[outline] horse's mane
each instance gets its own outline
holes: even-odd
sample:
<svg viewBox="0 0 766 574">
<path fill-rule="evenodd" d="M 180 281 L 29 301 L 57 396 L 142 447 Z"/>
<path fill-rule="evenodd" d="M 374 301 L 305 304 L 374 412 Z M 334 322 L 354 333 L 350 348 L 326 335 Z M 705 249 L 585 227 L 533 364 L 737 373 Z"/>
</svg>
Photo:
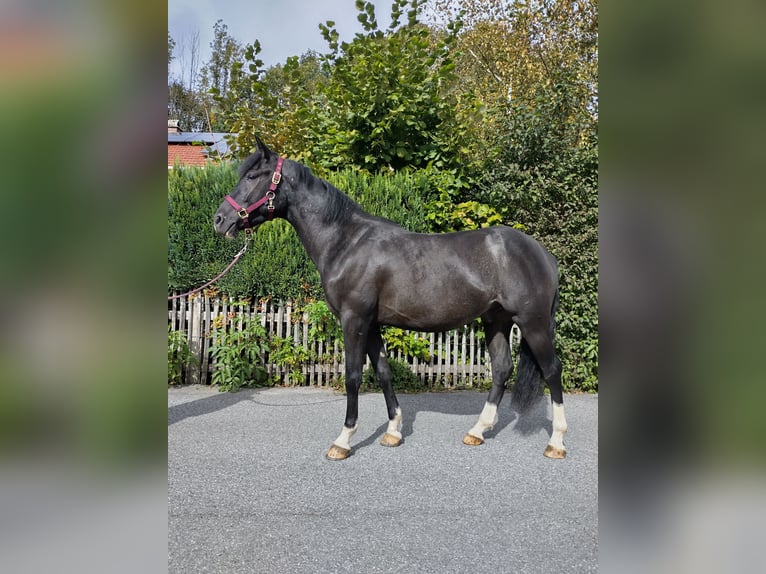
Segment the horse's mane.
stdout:
<svg viewBox="0 0 766 574">
<path fill-rule="evenodd" d="M 324 210 L 324 218 L 327 223 L 335 223 L 342 224 L 347 223 L 353 213 L 362 213 L 366 214 L 362 208 L 347 195 L 336 188 L 324 180 L 319 180 L 326 191 L 327 201 Z"/>
<path fill-rule="evenodd" d="M 299 167 L 299 178 L 311 189 L 317 190 L 322 196 L 324 200 L 323 213 L 322 213 L 325 223 L 330 224 L 346 224 L 354 213 L 369 215 L 354 201 L 349 196 L 326 181 L 313 175 L 309 168 L 301 164 L 297 164 Z"/>
</svg>

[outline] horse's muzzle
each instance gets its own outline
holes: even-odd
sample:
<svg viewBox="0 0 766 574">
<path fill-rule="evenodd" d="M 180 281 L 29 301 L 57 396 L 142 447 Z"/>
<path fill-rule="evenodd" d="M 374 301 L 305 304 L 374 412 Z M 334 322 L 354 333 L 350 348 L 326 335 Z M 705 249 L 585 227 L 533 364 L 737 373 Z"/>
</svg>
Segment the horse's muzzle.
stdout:
<svg viewBox="0 0 766 574">
<path fill-rule="evenodd" d="M 214 229 L 217 234 L 226 236 L 228 238 L 235 238 L 237 231 L 237 220 L 232 221 L 219 212 L 214 217 Z"/>
</svg>

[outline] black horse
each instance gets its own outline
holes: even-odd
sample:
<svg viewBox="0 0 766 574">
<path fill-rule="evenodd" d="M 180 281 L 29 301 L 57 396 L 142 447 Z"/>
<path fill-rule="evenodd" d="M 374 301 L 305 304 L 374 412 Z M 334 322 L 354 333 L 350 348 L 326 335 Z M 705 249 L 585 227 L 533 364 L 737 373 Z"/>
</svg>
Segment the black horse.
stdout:
<svg viewBox="0 0 766 574">
<path fill-rule="evenodd" d="M 347 407 L 343 430 L 326 454 L 329 459 L 344 459 L 351 454 L 350 438 L 357 429 L 359 391 L 365 354 L 369 357 L 386 400 L 389 423 L 381 444 L 392 447 L 401 444 L 402 412 L 394 393 L 380 326 L 389 325 L 413 330 L 438 332 L 457 328 L 481 316 L 491 359 L 493 384 L 479 419 L 464 438 L 465 445 L 482 445 L 484 432 L 495 425 L 497 410 L 513 368 L 509 337 L 514 323 L 521 331 L 520 357 L 512 399 L 523 409 L 541 393 L 543 379 L 550 389 L 553 414 L 553 432 L 544 454 L 554 459 L 566 456 L 563 438 L 567 428 L 563 407 L 561 364 L 554 351 L 553 335 L 558 297 L 558 272 L 556 259 L 534 239 L 514 229 L 503 226 L 446 234 L 423 234 L 411 232 L 390 221 L 369 215 L 347 196 L 300 164 L 280 157 L 258 140 L 259 149 L 241 164 L 239 182 L 215 213 L 214 230 L 232 239 L 243 228 L 247 233 L 270 218 L 281 217 L 291 223 L 319 271 L 329 308 L 340 320 L 344 334 Z"/>
</svg>

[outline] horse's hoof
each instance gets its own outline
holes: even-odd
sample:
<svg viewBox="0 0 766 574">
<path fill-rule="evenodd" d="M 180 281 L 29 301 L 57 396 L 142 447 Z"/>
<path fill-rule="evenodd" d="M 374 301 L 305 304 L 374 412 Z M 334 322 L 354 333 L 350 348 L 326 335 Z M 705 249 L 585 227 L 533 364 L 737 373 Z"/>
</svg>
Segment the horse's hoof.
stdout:
<svg viewBox="0 0 766 574">
<path fill-rule="evenodd" d="M 478 446 L 484 443 L 483 439 L 470 434 L 466 434 L 463 440 L 463 443 L 470 446 Z"/>
<path fill-rule="evenodd" d="M 403 442 L 401 437 L 398 437 L 390 433 L 386 433 L 382 438 L 380 442 L 382 446 L 390 447 L 394 447 L 399 446 Z"/>
<path fill-rule="evenodd" d="M 351 449 L 343 448 L 333 444 L 330 448 L 326 453 L 326 458 L 333 460 L 342 460 L 348 458 L 351 454 Z"/>
<path fill-rule="evenodd" d="M 557 448 L 549 444 L 546 448 L 544 452 L 544 456 L 554 459 L 561 459 L 565 458 L 566 454 L 566 450 Z"/>
</svg>

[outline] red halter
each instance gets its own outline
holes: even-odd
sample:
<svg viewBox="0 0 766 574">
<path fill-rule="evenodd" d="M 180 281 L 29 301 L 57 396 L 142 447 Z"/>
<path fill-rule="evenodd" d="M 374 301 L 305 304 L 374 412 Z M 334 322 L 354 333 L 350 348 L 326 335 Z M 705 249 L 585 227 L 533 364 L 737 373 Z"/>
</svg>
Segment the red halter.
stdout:
<svg viewBox="0 0 766 574">
<path fill-rule="evenodd" d="M 249 214 L 251 213 L 266 203 L 268 203 L 268 219 L 272 221 L 275 208 L 273 202 L 275 196 L 275 192 L 281 180 L 282 174 L 281 172 L 284 159 L 279 156 L 275 170 L 272 176 L 270 187 L 263 198 L 246 208 L 241 207 L 230 195 L 225 196 L 226 201 L 237 211 L 239 216 L 243 221 L 243 225 L 248 235 L 251 233 L 249 218 Z"/>
</svg>

